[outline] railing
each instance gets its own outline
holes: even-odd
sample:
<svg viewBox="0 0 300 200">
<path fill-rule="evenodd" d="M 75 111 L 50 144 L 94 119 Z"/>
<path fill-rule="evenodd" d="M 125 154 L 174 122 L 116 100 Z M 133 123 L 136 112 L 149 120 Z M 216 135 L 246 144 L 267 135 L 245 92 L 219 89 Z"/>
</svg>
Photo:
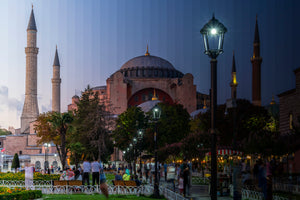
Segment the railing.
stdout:
<svg viewBox="0 0 300 200">
<path fill-rule="evenodd" d="M 12 187 L 25 187 L 25 181 L 21 180 L 16 181 L 8 180 L 0 180 L 0 184 L 1 186 Z M 47 187 L 52 186 L 52 180 L 46 181 L 39 180 L 39 181 L 34 180 L 33 183 L 34 186 L 43 186 Z"/>
<path fill-rule="evenodd" d="M 186 200 L 184 199 L 186 198 L 181 195 L 169 189 L 164 187 L 160 187 L 160 194 L 163 194 L 165 197 L 166 198 L 169 200 Z"/>
<path fill-rule="evenodd" d="M 192 176 L 192 185 L 209 185 L 210 181 L 208 178 L 204 177 Z"/>
<path fill-rule="evenodd" d="M 300 194 L 300 185 L 295 185 L 280 183 L 273 183 L 273 190 L 279 191 L 290 192 L 296 194 Z"/>
</svg>

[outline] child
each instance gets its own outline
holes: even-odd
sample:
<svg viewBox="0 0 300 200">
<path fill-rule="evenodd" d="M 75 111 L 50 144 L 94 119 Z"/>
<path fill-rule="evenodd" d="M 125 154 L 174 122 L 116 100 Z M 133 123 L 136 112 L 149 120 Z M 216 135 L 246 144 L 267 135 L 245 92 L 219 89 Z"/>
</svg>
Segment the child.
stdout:
<svg viewBox="0 0 300 200">
<path fill-rule="evenodd" d="M 182 193 L 183 195 L 184 185 L 184 180 L 182 174 L 179 179 L 178 187 L 181 195 Z"/>
</svg>

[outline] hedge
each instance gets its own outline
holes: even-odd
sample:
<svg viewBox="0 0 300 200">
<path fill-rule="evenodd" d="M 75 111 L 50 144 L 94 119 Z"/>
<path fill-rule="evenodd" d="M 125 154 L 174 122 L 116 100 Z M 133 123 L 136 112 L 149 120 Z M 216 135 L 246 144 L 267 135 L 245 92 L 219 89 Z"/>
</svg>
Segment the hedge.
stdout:
<svg viewBox="0 0 300 200">
<path fill-rule="evenodd" d="M 41 198 L 42 196 L 42 192 L 39 190 L 27 190 L 24 188 L 18 188 L 10 189 L 6 187 L 0 187 L 0 200 L 4 199 L 5 200 L 23 200 L 34 199 Z"/>
<path fill-rule="evenodd" d="M 16 173 L 0 173 L 0 180 L 25 180 L 25 174 L 20 172 Z M 34 175 L 34 180 L 45 180 L 43 181 L 52 180 L 59 180 L 60 176 L 59 174 L 46 174 L 42 175 L 41 173 L 37 172 L 35 172 Z"/>
</svg>

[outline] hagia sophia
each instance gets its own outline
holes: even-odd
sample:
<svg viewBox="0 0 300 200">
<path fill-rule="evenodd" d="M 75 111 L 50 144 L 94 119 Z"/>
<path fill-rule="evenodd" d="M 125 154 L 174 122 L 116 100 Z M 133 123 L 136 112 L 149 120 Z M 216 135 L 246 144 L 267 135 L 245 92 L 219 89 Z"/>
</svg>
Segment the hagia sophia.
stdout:
<svg viewBox="0 0 300 200">
<path fill-rule="evenodd" d="M 193 75 L 189 73 L 184 74 L 176 69 L 171 62 L 157 56 L 152 55 L 147 47 L 145 53 L 146 54 L 130 59 L 124 64 L 106 80 L 106 85 L 93 87 L 92 89 L 99 92 L 100 100 L 106 100 L 113 108 L 115 116 L 122 113 L 129 107 L 142 105 L 151 100 L 154 95 L 162 102 L 175 103 L 182 104 L 192 116 L 201 109 L 209 107 L 210 102 L 210 98 L 209 94 L 203 94 L 197 91 Z M 34 130 L 34 123 L 39 115 L 37 93 L 37 58 L 39 50 L 36 43 L 37 31 L 33 9 L 32 9 L 27 29 L 27 47 L 25 48 L 26 58 L 26 74 L 25 97 L 23 111 L 21 117 L 21 128 L 15 130 L 12 135 L 0 136 L 0 149 L 3 155 L 1 158 L 2 164 L 1 169 L 6 170 L 10 169 L 12 158 L 15 153 L 19 154 L 21 166 L 34 165 L 36 169 L 43 169 L 47 166 L 61 166 L 54 143 L 47 146 L 37 144 L 38 138 Z M 289 124 L 296 123 L 296 116 L 300 116 L 300 69 L 295 70 L 296 82 L 296 88 L 288 91 L 279 95 L 280 103 L 280 129 L 281 133 L 289 132 L 290 128 Z M 261 107 L 261 68 L 262 58 L 260 55 L 260 44 L 257 19 L 256 21 L 253 48 L 254 46 L 253 55 L 250 60 L 252 64 L 252 103 Z M 53 65 L 52 90 L 52 110 L 60 112 L 60 86 L 61 82 L 60 73 L 60 64 L 58 54 L 58 49 L 56 48 Z M 229 84 L 232 90 L 232 97 L 237 95 L 237 82 L 235 61 L 233 56 L 232 71 L 232 82 Z M 72 102 L 68 106 L 68 110 L 76 109 L 76 103 L 80 97 L 76 95 L 72 97 Z M 122 155 L 116 148 L 115 153 L 111 157 L 111 161 L 121 161 Z M 45 162 L 46 153 L 49 161 Z"/>
</svg>

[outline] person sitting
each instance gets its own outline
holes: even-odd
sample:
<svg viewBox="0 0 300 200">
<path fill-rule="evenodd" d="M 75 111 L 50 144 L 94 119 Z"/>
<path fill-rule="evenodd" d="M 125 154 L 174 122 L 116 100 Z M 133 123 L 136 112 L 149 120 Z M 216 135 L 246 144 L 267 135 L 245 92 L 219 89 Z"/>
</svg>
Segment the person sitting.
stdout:
<svg viewBox="0 0 300 200">
<path fill-rule="evenodd" d="M 119 181 L 117 180 L 123 180 L 122 176 L 122 172 L 120 169 L 117 174 L 115 176 L 115 180 Z"/>
<path fill-rule="evenodd" d="M 79 170 L 78 169 L 74 171 L 75 176 L 74 177 L 75 180 L 79 180 L 82 181 L 82 177 Z"/>
<path fill-rule="evenodd" d="M 141 181 L 139 180 L 138 175 L 133 176 L 135 177 L 134 181 L 136 182 L 136 186 L 140 186 L 141 185 Z"/>
<path fill-rule="evenodd" d="M 67 168 L 67 174 L 68 180 L 74 180 L 75 176 L 74 177 L 74 172 L 71 170 L 73 169 Z"/>
<path fill-rule="evenodd" d="M 129 169 L 126 169 L 125 174 L 123 176 L 123 180 L 125 181 L 129 181 L 130 179 L 130 173 Z"/>
<path fill-rule="evenodd" d="M 61 174 L 59 181 L 60 180 L 68 180 L 68 178 L 66 172 L 67 171 L 63 171 Z"/>
</svg>

